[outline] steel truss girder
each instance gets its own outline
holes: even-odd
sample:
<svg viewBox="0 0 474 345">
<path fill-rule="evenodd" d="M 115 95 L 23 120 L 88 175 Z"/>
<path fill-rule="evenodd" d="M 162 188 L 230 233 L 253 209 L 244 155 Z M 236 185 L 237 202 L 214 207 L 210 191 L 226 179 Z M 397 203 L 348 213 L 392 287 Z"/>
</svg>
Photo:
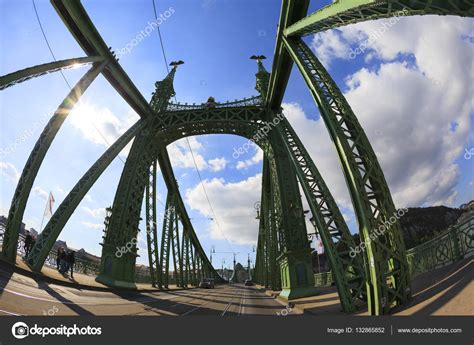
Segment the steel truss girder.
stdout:
<svg viewBox="0 0 474 345">
<path fill-rule="evenodd" d="M 265 287 L 269 287 L 269 263 L 268 259 L 267 228 L 265 225 L 266 209 L 264 202 L 265 194 L 266 182 L 269 178 L 268 159 L 264 156 L 263 162 L 262 177 L 261 200 L 257 210 L 259 217 L 259 231 L 258 236 L 256 257 L 255 270 L 255 282 Z"/>
<path fill-rule="evenodd" d="M 183 287 L 187 287 L 190 282 L 190 252 L 189 239 L 186 233 L 185 229 L 183 229 L 182 237 L 181 254 L 181 264 L 182 274 L 181 272 L 182 277 Z"/>
<path fill-rule="evenodd" d="M 173 204 L 173 217 L 171 220 L 171 225 L 169 229 L 170 231 L 170 239 L 173 259 L 174 271 L 174 275 L 176 282 L 176 286 L 184 287 L 183 266 L 183 260 L 182 253 L 180 249 L 179 228 L 179 220 L 178 216 Z"/>
<path fill-rule="evenodd" d="M 309 249 L 309 244 L 306 233 L 306 225 L 304 221 L 303 209 L 294 167 L 286 151 L 282 137 L 274 130 L 271 134 L 271 139 L 273 156 L 271 161 L 272 195 L 275 199 L 274 205 L 274 209 L 277 213 L 278 225 L 280 237 L 279 242 L 281 246 L 280 252 L 298 249 Z"/>
<path fill-rule="evenodd" d="M 284 118 L 280 123 L 277 129 L 285 144 L 287 152 L 293 162 L 312 214 L 315 221 L 317 230 L 321 237 L 325 250 L 338 291 L 342 307 L 345 312 L 355 312 L 355 300 L 365 294 L 365 276 L 363 259 L 359 256 L 350 257 L 350 249 L 355 247 L 355 242 L 334 199 L 309 154 L 286 118 Z"/>
<path fill-rule="evenodd" d="M 156 203 L 157 199 L 157 192 L 156 187 L 157 179 L 157 163 L 155 159 L 149 168 L 148 182 L 146 186 L 146 203 L 145 207 L 147 224 L 146 229 L 146 234 L 149 264 L 152 286 L 161 286 L 161 269 L 158 267 L 159 261 L 157 225 L 157 207 Z"/>
<path fill-rule="evenodd" d="M 2 253 L 5 259 L 15 263 L 18 238 L 19 232 L 25 209 L 32 187 L 38 172 L 46 154 L 56 135 L 75 104 L 106 65 L 107 61 L 104 62 L 94 64 L 90 70 L 79 80 L 59 106 L 43 130 L 30 155 L 24 167 L 15 191 L 10 208 L 5 231 Z"/>
<path fill-rule="evenodd" d="M 42 64 L 16 71 L 0 77 L 0 90 L 2 90 L 36 77 L 55 72 L 71 68 L 74 68 L 93 63 L 101 62 L 105 61 L 105 58 L 101 56 L 89 56 L 87 57 L 75 58 L 63 60 Z"/>
<path fill-rule="evenodd" d="M 323 66 L 305 43 L 300 39 L 283 39 L 290 54 L 300 70 L 320 110 L 321 116 L 336 147 L 353 202 L 359 225 L 361 235 L 366 245 L 365 253 L 367 260 L 371 286 L 368 292 L 369 312 L 376 315 L 387 313 L 393 305 L 398 305 L 406 302 L 410 298 L 409 275 L 404 246 L 399 221 L 389 222 L 390 218 L 396 216 L 396 210 L 381 168 L 370 143 L 357 118 L 342 93 Z M 374 232 L 383 226 L 385 230 L 381 235 L 374 236 Z M 387 222 L 391 226 L 384 227 Z"/>
<path fill-rule="evenodd" d="M 280 272 L 278 269 L 277 258 L 279 255 L 279 244 L 278 231 L 281 221 L 281 203 L 279 198 L 280 192 L 276 175 L 276 168 L 274 158 L 268 153 L 267 163 L 263 170 L 262 191 L 264 197 L 262 200 L 263 205 L 262 210 L 262 216 L 264 217 L 265 243 L 265 251 L 267 262 L 266 260 L 269 277 L 266 281 L 272 290 L 281 290 L 281 279 Z"/>
<path fill-rule="evenodd" d="M 466 17 L 474 17 L 474 2 L 471 0 L 423 0 L 339 0 L 315 12 L 291 25 L 284 30 L 284 35 L 288 37 L 297 36 L 304 36 L 347 25 L 365 21 L 398 16 L 429 15 L 452 15 Z"/>
<path fill-rule="evenodd" d="M 173 227 L 174 211 L 174 195 L 168 192 L 166 202 L 165 211 L 164 209 L 163 225 L 161 245 L 160 268 L 162 270 L 161 274 L 162 278 L 162 284 L 160 287 L 168 288 L 169 284 L 169 267 L 170 249 L 170 245 L 172 237 L 171 234 L 171 230 Z"/>
</svg>

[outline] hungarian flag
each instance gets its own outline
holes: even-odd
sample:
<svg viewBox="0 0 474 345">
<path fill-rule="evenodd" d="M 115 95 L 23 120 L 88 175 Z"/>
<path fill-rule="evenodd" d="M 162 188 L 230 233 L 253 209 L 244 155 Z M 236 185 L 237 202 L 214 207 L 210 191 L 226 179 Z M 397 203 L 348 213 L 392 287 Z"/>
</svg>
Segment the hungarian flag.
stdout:
<svg viewBox="0 0 474 345">
<path fill-rule="evenodd" d="M 50 192 L 46 205 L 45 211 L 44 214 L 45 216 L 52 217 L 53 211 L 53 206 L 55 201 L 53 196 L 52 192 Z"/>
</svg>

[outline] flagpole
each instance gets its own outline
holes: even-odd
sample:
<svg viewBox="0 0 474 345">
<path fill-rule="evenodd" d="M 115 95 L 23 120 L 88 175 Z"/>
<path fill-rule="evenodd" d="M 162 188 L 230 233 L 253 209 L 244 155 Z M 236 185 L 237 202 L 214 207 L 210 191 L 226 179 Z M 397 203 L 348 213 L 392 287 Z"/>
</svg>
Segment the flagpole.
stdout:
<svg viewBox="0 0 474 345">
<path fill-rule="evenodd" d="M 46 211 L 49 203 L 49 194 L 48 196 L 45 207 L 43 214 L 43 215 L 39 231 L 39 235 L 42 232 L 43 224 L 45 216 Z"/>
<path fill-rule="evenodd" d="M 52 193 L 50 190 L 50 192 L 47 199 L 45 207 L 43 214 L 43 215 L 39 231 L 38 235 L 39 234 L 42 232 L 44 220 L 46 212 L 46 211 L 48 208 L 48 207 L 52 208 L 51 203 Z"/>
<path fill-rule="evenodd" d="M 320 256 L 318 248 L 317 251 L 316 250 L 317 254 L 318 269 L 318 273 L 321 273 L 320 265 L 319 254 Z M 317 241 L 317 245 L 319 248 L 319 238 L 316 234 L 316 238 L 318 242 Z"/>
</svg>

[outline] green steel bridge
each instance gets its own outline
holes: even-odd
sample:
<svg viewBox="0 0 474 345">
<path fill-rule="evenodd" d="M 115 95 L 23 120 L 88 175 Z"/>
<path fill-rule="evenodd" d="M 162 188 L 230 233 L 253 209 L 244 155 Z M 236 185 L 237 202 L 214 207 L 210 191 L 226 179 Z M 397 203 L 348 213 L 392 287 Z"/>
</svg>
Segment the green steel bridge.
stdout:
<svg viewBox="0 0 474 345">
<path fill-rule="evenodd" d="M 473 250 L 473 231 L 472 220 L 420 248 L 410 251 L 405 249 L 398 220 L 392 221 L 397 212 L 382 170 L 373 149 L 356 116 L 336 83 L 301 37 L 355 23 L 402 15 L 437 15 L 474 16 L 474 0 L 340 0 L 308 15 L 309 0 L 282 0 L 281 10 L 271 73 L 265 69 L 261 57 L 257 57 L 256 89 L 260 96 L 226 103 L 191 105 L 170 102 L 174 94 L 173 81 L 177 68 L 176 64 L 166 77 L 155 84 L 156 88 L 149 103 L 127 75 L 78 0 L 50 0 L 53 6 L 84 52 L 85 56 L 34 66 L 0 77 L 0 90 L 42 75 L 79 65 L 91 65 L 90 69 L 68 93 L 42 132 L 23 169 L 11 203 L 2 246 L 2 259 L 15 264 L 21 222 L 32 187 L 44 158 L 56 135 L 76 103 L 96 77 L 101 73 L 140 117 L 84 174 L 57 209 L 38 238 L 26 261 L 32 270 L 40 272 L 57 238 L 83 198 L 120 151 L 134 138 L 133 144 L 123 169 L 112 206 L 106 215 L 101 260 L 96 280 L 111 287 L 135 288 L 137 247 L 119 257 L 115 249 L 123 247 L 138 235 L 141 207 L 145 203 L 147 244 L 151 284 L 164 289 L 168 287 L 171 263 L 179 286 L 197 285 L 202 277 L 214 277 L 217 282 L 224 283 L 203 250 L 184 205 L 166 147 L 180 138 L 205 134 L 235 134 L 255 141 L 264 152 L 262 188 L 256 264 L 254 279 L 257 283 L 276 291 L 282 290 L 279 297 L 290 300 L 317 294 L 316 285 L 335 283 L 343 310 L 348 313 L 355 311 L 358 299 L 366 303 L 371 315 L 388 314 L 394 307 L 406 304 L 411 298 L 410 282 L 415 273 L 460 259 Z M 335 146 L 352 200 L 365 250 L 358 255 L 350 255 L 356 244 L 336 203 L 311 157 L 282 112 L 281 104 L 293 64 L 297 66 L 307 85 Z M 302 188 L 331 267 L 330 274 L 314 276 L 298 181 Z M 162 173 L 168 192 L 160 239 L 157 224 L 156 182 L 158 170 Z M 260 135 L 270 121 L 277 125 L 264 136 Z M 373 236 L 374 229 L 381 229 L 383 233 Z"/>
</svg>

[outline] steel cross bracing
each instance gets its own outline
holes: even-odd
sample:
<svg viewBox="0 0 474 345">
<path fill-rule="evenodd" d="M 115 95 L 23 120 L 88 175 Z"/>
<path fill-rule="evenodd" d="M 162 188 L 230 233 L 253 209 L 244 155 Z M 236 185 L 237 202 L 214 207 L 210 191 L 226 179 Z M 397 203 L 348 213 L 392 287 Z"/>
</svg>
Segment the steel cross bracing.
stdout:
<svg viewBox="0 0 474 345">
<path fill-rule="evenodd" d="M 34 269 L 39 271 L 53 245 L 70 217 L 88 191 L 120 151 L 134 138 L 133 144 L 122 174 L 110 215 L 106 217 L 101 267 L 98 280 L 112 286 L 133 287 L 137 247 L 133 248 L 121 258 L 114 257 L 115 249 L 126 244 L 138 235 L 141 206 L 145 195 L 147 242 L 152 283 L 161 287 L 169 287 L 169 259 L 173 255 L 175 283 L 181 286 L 196 285 L 201 278 L 211 276 L 220 279 L 201 246 L 185 209 L 166 149 L 167 145 L 186 136 L 217 133 L 238 135 L 251 139 L 282 111 L 280 107 L 293 62 L 297 64 L 318 106 L 340 158 L 359 224 L 362 239 L 370 239 L 364 255 L 351 258 L 348 252 L 355 244 L 335 202 L 311 158 L 289 123 L 285 119 L 262 140 L 256 142 L 264 152 L 262 194 L 255 277 L 256 281 L 273 289 L 283 288 L 282 295 L 290 299 L 314 293 L 309 250 L 297 178 L 305 194 L 318 232 L 323 242 L 338 290 L 343 310 L 354 312 L 356 299 L 368 300 L 370 314 L 388 313 L 392 306 L 406 302 L 410 295 L 406 255 L 398 222 L 390 223 L 379 237 L 373 238 L 373 230 L 385 224 L 396 211 L 390 193 L 374 152 L 361 126 L 338 87 L 316 57 L 299 36 L 357 22 L 401 15 L 431 14 L 473 16 L 473 2 L 468 0 L 424 1 L 340 0 L 305 18 L 309 1 L 283 0 L 272 72 L 270 76 L 258 59 L 257 86 L 260 96 L 219 104 L 212 110 L 202 105 L 171 104 L 175 67 L 166 78 L 156 84 L 157 89 L 149 104 L 124 72 L 113 53 L 100 36 L 79 1 L 51 0 L 57 11 L 88 57 L 49 63 L 15 72 L 0 78 L 0 88 L 76 65 L 93 63 L 92 67 L 67 96 L 43 131 L 23 170 L 11 205 L 2 252 L 4 258 L 14 263 L 20 225 L 32 186 L 45 155 L 55 136 L 71 109 L 97 75 L 101 73 L 140 116 L 140 120 L 119 138 L 83 176 L 59 206 L 39 237 L 26 262 Z M 159 244 L 156 220 L 156 183 L 157 161 L 168 190 L 161 240 Z"/>
</svg>

